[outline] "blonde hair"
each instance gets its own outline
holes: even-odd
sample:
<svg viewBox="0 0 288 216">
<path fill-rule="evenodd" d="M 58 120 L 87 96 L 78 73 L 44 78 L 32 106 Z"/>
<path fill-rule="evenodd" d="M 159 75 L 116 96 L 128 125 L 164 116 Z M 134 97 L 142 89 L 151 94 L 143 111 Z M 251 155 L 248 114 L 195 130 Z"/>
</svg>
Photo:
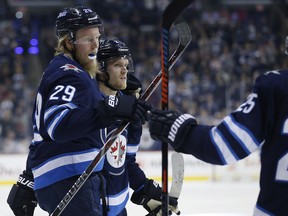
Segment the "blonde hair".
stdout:
<svg viewBox="0 0 288 216">
<path fill-rule="evenodd" d="M 68 35 L 64 35 L 64 36 L 58 39 L 58 41 L 57 45 L 55 49 L 55 53 L 54 54 L 55 56 L 63 53 L 70 56 L 72 59 L 71 51 L 69 51 L 66 45 L 66 40 L 69 36 Z"/>
</svg>

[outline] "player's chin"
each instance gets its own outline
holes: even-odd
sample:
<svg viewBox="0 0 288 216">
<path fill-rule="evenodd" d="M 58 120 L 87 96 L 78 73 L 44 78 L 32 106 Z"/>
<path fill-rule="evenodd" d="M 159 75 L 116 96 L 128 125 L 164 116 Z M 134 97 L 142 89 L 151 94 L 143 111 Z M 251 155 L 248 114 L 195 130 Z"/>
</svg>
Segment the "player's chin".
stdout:
<svg viewBox="0 0 288 216">
<path fill-rule="evenodd" d="M 86 64 L 88 68 L 93 68 L 98 67 L 97 62 L 94 58 L 94 60 L 87 59 L 86 61 L 85 59 L 85 66 Z"/>
<path fill-rule="evenodd" d="M 93 66 L 97 65 L 97 60 L 95 59 L 87 59 L 86 62 L 86 64 L 95 65 Z"/>
<path fill-rule="evenodd" d="M 127 86 L 126 82 L 125 80 L 125 84 L 123 81 L 120 85 L 119 83 L 118 89 L 121 90 L 125 90 Z"/>
<path fill-rule="evenodd" d="M 82 65 L 85 70 L 89 73 L 96 74 L 98 70 L 98 66 L 96 61 L 95 60 L 91 60 L 87 61 L 87 59 L 84 64 L 84 61 Z"/>
<path fill-rule="evenodd" d="M 123 87 L 125 89 L 127 86 L 127 80 L 125 79 L 119 79 L 118 84 L 117 82 L 118 86 L 122 89 Z"/>
</svg>

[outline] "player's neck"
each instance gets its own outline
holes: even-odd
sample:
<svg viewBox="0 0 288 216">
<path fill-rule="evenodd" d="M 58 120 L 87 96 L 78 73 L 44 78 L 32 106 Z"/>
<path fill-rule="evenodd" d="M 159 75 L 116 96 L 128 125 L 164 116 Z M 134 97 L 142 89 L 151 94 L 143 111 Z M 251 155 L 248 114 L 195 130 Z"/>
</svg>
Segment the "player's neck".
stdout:
<svg viewBox="0 0 288 216">
<path fill-rule="evenodd" d="M 106 86 L 103 82 L 99 82 L 99 87 L 101 92 L 105 94 L 106 96 L 111 95 L 116 95 L 117 93 L 117 91 L 113 90 Z"/>
</svg>

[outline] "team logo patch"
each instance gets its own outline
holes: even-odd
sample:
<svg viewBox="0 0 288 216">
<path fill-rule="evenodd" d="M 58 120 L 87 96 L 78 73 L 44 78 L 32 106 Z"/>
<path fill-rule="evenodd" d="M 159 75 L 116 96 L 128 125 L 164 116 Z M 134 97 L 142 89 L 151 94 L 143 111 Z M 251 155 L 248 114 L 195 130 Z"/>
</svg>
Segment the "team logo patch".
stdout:
<svg viewBox="0 0 288 216">
<path fill-rule="evenodd" d="M 119 167 L 123 166 L 124 163 L 126 158 L 126 138 L 122 135 L 120 135 L 115 141 L 107 153 L 106 157 L 110 165 L 115 168 L 119 168 Z"/>
<path fill-rule="evenodd" d="M 72 70 L 78 73 L 83 71 L 81 70 L 74 65 L 70 64 L 64 64 L 66 65 L 59 67 L 65 71 L 70 70 Z"/>
</svg>

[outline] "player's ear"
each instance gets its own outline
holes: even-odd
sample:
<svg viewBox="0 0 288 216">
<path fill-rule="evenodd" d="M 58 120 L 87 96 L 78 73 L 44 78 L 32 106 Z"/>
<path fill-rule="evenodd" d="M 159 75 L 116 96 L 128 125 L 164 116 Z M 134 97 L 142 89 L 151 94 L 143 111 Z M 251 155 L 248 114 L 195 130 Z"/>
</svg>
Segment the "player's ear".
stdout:
<svg viewBox="0 0 288 216">
<path fill-rule="evenodd" d="M 69 39 L 69 37 L 67 37 L 66 39 L 65 37 L 65 41 L 66 47 L 70 50 L 71 50 L 73 45 L 72 41 Z"/>
</svg>

